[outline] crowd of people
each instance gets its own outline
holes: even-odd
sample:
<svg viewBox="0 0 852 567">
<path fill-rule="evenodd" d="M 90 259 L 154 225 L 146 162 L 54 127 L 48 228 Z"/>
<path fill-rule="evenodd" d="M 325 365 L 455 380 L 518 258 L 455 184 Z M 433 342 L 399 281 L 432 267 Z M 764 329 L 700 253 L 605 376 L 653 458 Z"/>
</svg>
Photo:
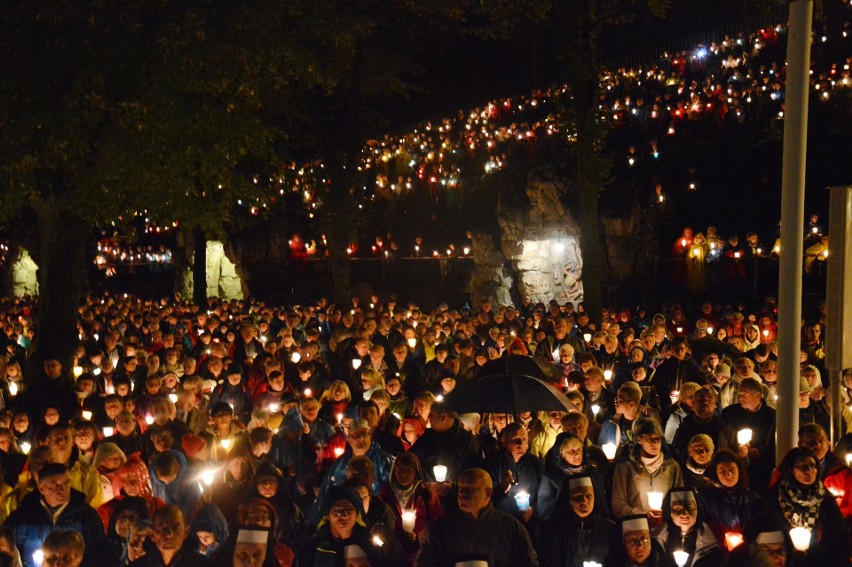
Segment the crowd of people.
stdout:
<svg viewBox="0 0 852 567">
<path fill-rule="evenodd" d="M 655 61 L 643 66 L 603 69 L 600 76 L 600 97 L 597 104 L 600 120 L 609 126 L 608 149 L 623 156 L 615 164 L 615 172 L 624 171 L 634 180 L 658 178 L 663 170 L 685 170 L 672 177 L 684 180 L 681 186 L 666 188 L 674 195 L 702 190 L 707 176 L 693 164 L 673 162 L 669 157 L 690 140 L 717 138 L 777 142 L 781 136 L 785 103 L 786 24 L 780 24 L 717 39 L 681 52 L 663 54 Z M 369 141 L 362 149 L 360 169 L 368 174 L 358 196 L 364 204 L 419 192 L 451 209 L 463 207 L 465 183 L 504 168 L 511 161 L 547 154 L 549 147 L 573 142 L 574 134 L 565 130 L 563 110 L 571 104 L 571 85 L 559 85 L 524 95 L 500 98 L 440 120 L 424 121 L 408 131 Z M 818 31 L 813 38 L 809 112 L 814 122 L 829 128 L 848 123 L 852 106 L 852 59 L 849 48 L 852 31 L 852 7 L 844 6 L 838 32 Z M 305 207 L 312 215 L 323 204 L 320 188 L 326 183 L 327 172 L 321 162 L 291 164 L 281 176 L 269 180 L 280 194 L 290 191 L 300 194 Z M 366 257 L 390 254 L 390 241 L 386 247 L 362 246 L 357 255 Z M 452 239 L 428 245 L 426 256 L 436 250 L 443 256 Z M 397 243 L 404 256 L 414 255 L 415 242 Z M 318 256 L 324 254 L 322 242 L 315 242 Z M 257 214 L 259 205 L 243 204 Z"/>
<path fill-rule="evenodd" d="M 576 566 L 849 565 L 852 516 L 852 370 L 842 375 L 844 435 L 833 448 L 829 441 L 828 376 L 823 365 L 824 311 L 804 324 L 800 375 L 780 378 L 800 382 L 800 444 L 775 467 L 777 383 L 775 302 L 771 296 L 758 309 L 704 303 L 694 315 L 675 305 L 663 305 L 657 314 L 645 309 L 605 309 L 594 322 L 582 305 L 522 301 L 519 307 L 491 304 L 426 310 L 374 296 L 336 307 L 323 299 L 312 305 L 273 306 L 260 301 L 210 301 L 206 306 L 106 295 L 89 297 L 78 313 L 79 346 L 73 353 L 32 351 L 39 335 L 31 316 L 39 307 L 30 300 L 0 301 L 6 341 L 0 367 L 0 565 L 227 565 L 242 566 L 405 565 Z M 487 368 L 530 359 L 541 379 L 565 394 L 564 410 L 460 414 L 453 409 L 453 390 L 491 379 Z M 34 356 L 44 364 L 30 375 Z"/>
</svg>

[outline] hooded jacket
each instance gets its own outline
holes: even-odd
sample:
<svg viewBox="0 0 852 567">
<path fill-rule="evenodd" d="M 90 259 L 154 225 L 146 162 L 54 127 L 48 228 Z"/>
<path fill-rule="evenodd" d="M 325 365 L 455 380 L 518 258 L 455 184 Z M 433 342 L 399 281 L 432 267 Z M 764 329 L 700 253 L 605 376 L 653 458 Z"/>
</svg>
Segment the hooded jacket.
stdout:
<svg viewBox="0 0 852 567">
<path fill-rule="evenodd" d="M 596 507 L 602 507 L 604 516 L 609 518 L 609 509 L 605 497 L 604 483 L 602 478 L 595 466 L 589 463 L 585 445 L 583 459 L 579 468 L 572 471 L 568 463 L 559 455 L 559 448 L 567 437 L 572 435 L 568 433 L 560 433 L 557 437 L 554 445 L 545 456 L 543 472 L 540 482 L 536 504 L 536 510 L 540 520 L 547 520 L 558 508 L 557 503 L 560 499 L 562 486 L 570 475 L 579 473 L 588 474 L 592 479 L 596 495 L 601 494 L 600 502 L 596 501 Z"/>
<path fill-rule="evenodd" d="M 663 462 L 655 472 L 651 473 L 643 463 L 640 456 L 640 448 L 637 443 L 632 449 L 629 458 L 618 462 L 615 466 L 611 491 L 612 499 L 612 514 L 618 518 L 634 514 L 645 514 L 649 509 L 647 492 L 654 491 L 666 493 L 673 487 L 683 486 L 683 478 L 681 469 L 678 463 L 670 457 L 664 454 Z"/>
<path fill-rule="evenodd" d="M 188 519 L 192 517 L 200 498 L 200 492 L 197 482 L 193 477 L 184 454 L 177 451 L 169 451 L 176 457 L 180 465 L 180 471 L 176 479 L 168 485 L 159 479 L 153 466 L 149 470 L 153 495 L 167 504 L 179 506 Z"/>
<path fill-rule="evenodd" d="M 200 531 L 209 532 L 215 536 L 217 542 L 212 546 L 208 547 L 205 552 L 197 551 L 202 555 L 208 558 L 213 557 L 216 552 L 226 541 L 229 535 L 228 524 L 226 518 L 215 504 L 210 503 L 205 505 L 199 509 L 192 521 L 190 527 L 189 539 L 195 541 L 195 550 L 199 549 L 200 543 L 196 534 Z"/>
</svg>

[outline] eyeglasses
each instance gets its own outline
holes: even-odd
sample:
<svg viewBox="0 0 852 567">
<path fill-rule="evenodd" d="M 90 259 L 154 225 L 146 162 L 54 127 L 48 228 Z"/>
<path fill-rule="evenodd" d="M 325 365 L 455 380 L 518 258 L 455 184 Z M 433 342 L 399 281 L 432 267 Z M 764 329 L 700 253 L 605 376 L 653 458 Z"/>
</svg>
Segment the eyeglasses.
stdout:
<svg viewBox="0 0 852 567">
<path fill-rule="evenodd" d="M 691 449 L 692 452 L 698 454 L 709 454 L 713 452 L 709 449 L 702 447 L 695 447 Z"/>
<path fill-rule="evenodd" d="M 649 537 L 645 536 L 639 536 L 635 537 L 630 537 L 625 539 L 625 546 L 635 547 L 642 546 L 650 541 Z"/>
<path fill-rule="evenodd" d="M 662 442 L 662 437 L 658 436 L 649 436 L 645 435 L 647 436 L 642 436 L 642 438 L 645 442 L 655 444 L 661 444 Z"/>
</svg>

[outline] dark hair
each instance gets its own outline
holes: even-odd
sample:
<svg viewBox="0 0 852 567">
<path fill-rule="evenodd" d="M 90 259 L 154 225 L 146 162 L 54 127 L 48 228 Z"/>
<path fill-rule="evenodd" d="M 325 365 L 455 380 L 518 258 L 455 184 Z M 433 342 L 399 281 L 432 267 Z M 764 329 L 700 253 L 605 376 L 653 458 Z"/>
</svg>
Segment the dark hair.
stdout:
<svg viewBox="0 0 852 567">
<path fill-rule="evenodd" d="M 819 460 L 811 450 L 799 447 L 795 447 L 786 454 L 778 466 L 778 469 L 781 479 L 793 479 L 793 470 L 796 462 L 804 458 L 811 458 L 819 467 Z M 820 482 L 818 478 L 816 482 Z"/>
<path fill-rule="evenodd" d="M 170 452 L 165 452 L 156 456 L 153 463 L 155 472 L 159 478 L 180 474 L 181 466 L 175 455 Z"/>
<path fill-rule="evenodd" d="M 249 434 L 249 442 L 251 447 L 254 447 L 261 443 L 267 442 L 271 440 L 273 436 L 273 432 L 269 429 L 264 427 L 259 427 L 252 430 Z"/>
<path fill-rule="evenodd" d="M 711 463 L 708 469 L 708 476 L 715 481 L 718 482 L 717 472 L 716 474 L 717 465 L 724 463 L 732 463 L 736 465 L 739 473 L 737 485 L 734 487 L 734 491 L 739 492 L 746 490 L 749 486 L 749 480 L 746 467 L 744 461 L 735 453 L 728 449 L 719 449 L 714 455 Z"/>
<path fill-rule="evenodd" d="M 40 482 L 49 477 L 58 476 L 69 472 L 69 468 L 64 463 L 49 463 L 42 467 L 37 474 L 39 482 Z"/>
</svg>

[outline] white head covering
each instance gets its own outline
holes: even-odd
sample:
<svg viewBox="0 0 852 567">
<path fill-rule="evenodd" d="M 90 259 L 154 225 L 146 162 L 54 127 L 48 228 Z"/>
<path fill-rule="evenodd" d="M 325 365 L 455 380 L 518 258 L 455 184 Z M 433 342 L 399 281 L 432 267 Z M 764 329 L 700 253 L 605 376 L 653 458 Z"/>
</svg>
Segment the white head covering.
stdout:
<svg viewBox="0 0 852 567">
<path fill-rule="evenodd" d="M 591 477 L 587 476 L 579 476 L 577 477 L 573 477 L 568 479 L 569 486 L 569 490 L 585 487 L 592 487 Z"/>
<path fill-rule="evenodd" d="M 759 533 L 756 538 L 756 544 L 776 544 L 785 542 L 784 533 L 780 531 L 763 532 Z"/>
<path fill-rule="evenodd" d="M 633 531 L 650 531 L 649 525 L 647 517 L 635 517 L 625 520 L 622 524 L 622 534 Z"/>
</svg>

